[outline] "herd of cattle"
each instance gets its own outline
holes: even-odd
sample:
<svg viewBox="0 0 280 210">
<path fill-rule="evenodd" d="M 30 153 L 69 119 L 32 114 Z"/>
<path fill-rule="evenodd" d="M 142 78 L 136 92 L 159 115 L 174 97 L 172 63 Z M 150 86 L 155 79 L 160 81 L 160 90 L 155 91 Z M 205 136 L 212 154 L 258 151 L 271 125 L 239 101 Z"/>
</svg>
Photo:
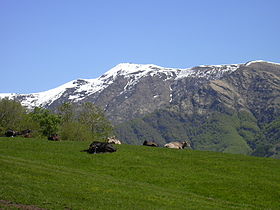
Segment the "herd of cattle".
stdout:
<svg viewBox="0 0 280 210">
<path fill-rule="evenodd" d="M 90 144 L 89 148 L 86 150 L 81 150 L 92 154 L 110 152 L 116 152 L 116 148 L 112 145 L 115 144 L 122 144 L 121 141 L 114 137 L 112 137 L 107 139 L 107 142 L 100 142 L 94 141 L 94 142 Z M 179 142 L 175 141 L 177 142 L 171 142 L 164 145 L 164 147 L 169 148 L 177 149 L 192 148 L 190 142 L 188 141 Z M 152 141 L 144 141 L 143 144 L 145 146 L 158 147 L 160 146 L 156 143 Z"/>
<path fill-rule="evenodd" d="M 99 153 L 112 152 L 116 152 L 116 148 L 112 145 L 115 144 L 122 144 L 120 140 L 113 136 L 114 137 L 109 137 L 106 142 L 99 142 L 95 141 L 90 144 L 88 149 L 81 151 L 87 152 L 92 154 Z M 10 129 L 6 131 L 5 136 L 8 137 L 22 136 L 23 137 L 28 138 L 32 137 L 32 130 L 28 129 L 21 131 L 17 132 L 19 131 L 10 130 Z M 171 142 L 164 145 L 164 147 L 169 148 L 177 149 L 192 148 L 192 147 L 189 141 L 185 141 L 181 142 L 175 141 L 177 142 Z M 158 147 L 160 146 L 156 143 L 152 141 L 144 141 L 143 144 L 145 146 Z M 60 138 L 57 134 L 53 134 L 48 137 L 48 140 L 54 141 L 58 141 L 61 139 Z"/>
<path fill-rule="evenodd" d="M 26 138 L 31 138 L 32 136 L 32 130 L 28 129 L 21 131 L 17 131 L 10 129 L 6 131 L 5 134 L 6 137 L 13 137 L 20 136 Z M 57 141 L 61 140 L 60 139 L 60 137 L 56 134 L 51 134 L 53 135 L 48 136 L 48 140 Z"/>
</svg>

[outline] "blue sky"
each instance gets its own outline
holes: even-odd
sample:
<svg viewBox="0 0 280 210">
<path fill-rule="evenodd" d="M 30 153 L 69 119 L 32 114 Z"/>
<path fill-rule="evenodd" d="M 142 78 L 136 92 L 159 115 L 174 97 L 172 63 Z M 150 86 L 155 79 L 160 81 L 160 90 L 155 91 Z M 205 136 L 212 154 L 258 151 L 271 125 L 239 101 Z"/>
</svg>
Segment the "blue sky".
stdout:
<svg viewBox="0 0 280 210">
<path fill-rule="evenodd" d="M 119 63 L 126 62 L 145 64 L 154 64 L 166 67 L 186 68 L 204 64 L 225 64 L 242 63 L 252 60 L 266 60 L 274 62 L 280 62 L 280 0 L 274 0 L 133 0 L 14 0 L 0 0 L 0 93 L 14 92 L 19 93 L 27 93 L 43 91 L 54 88 L 71 80 L 82 78 L 96 78 Z"/>
</svg>

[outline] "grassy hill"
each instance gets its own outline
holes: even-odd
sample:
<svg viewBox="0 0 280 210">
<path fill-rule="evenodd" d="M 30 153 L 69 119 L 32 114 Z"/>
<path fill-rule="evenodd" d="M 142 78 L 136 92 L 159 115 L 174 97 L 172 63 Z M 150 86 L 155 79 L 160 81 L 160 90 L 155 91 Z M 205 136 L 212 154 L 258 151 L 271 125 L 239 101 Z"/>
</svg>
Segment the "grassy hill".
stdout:
<svg viewBox="0 0 280 210">
<path fill-rule="evenodd" d="M 261 158 L 230 154 L 185 150 L 175 150 L 164 148 L 156 148 L 128 145 L 119 145 L 117 153 L 91 155 L 80 151 L 87 148 L 90 142 L 54 142 L 38 139 L 0 138 L 0 200 L 10 201 L 19 204 L 33 205 L 41 208 L 52 209 L 279 209 L 280 187 L 280 160 L 267 158 Z M 0 208 L 12 208 L 0 202 Z"/>
</svg>

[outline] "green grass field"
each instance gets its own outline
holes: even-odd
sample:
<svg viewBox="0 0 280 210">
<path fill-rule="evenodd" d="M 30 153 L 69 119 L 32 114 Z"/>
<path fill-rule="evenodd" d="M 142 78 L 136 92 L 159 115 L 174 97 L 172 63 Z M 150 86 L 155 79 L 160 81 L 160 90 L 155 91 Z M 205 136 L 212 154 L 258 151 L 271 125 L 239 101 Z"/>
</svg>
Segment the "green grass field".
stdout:
<svg viewBox="0 0 280 210">
<path fill-rule="evenodd" d="M 80 151 L 87 148 L 90 142 L 52 142 L 40 139 L 0 138 L 0 200 L 4 200 L 19 204 L 26 204 L 48 209 L 280 209 L 280 160 L 210 152 L 206 152 L 126 145 L 119 145 L 117 153 L 103 154 L 88 154 Z M 0 203 L 0 208 L 7 209 L 12 208 Z"/>
</svg>

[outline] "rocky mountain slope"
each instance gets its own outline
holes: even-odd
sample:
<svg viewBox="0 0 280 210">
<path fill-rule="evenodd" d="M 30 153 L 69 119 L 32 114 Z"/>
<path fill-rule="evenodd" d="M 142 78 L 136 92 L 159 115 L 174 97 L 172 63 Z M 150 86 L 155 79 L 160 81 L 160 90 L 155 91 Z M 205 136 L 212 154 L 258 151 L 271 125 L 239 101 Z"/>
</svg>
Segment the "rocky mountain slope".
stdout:
<svg viewBox="0 0 280 210">
<path fill-rule="evenodd" d="M 280 106 L 280 65 L 266 62 L 262 62 L 251 62 L 244 65 L 240 65 L 236 71 L 226 74 L 219 78 L 211 79 L 207 81 L 201 79 L 193 81 L 193 78 L 185 78 L 178 81 L 173 85 L 174 93 L 174 99 L 172 104 L 177 110 L 187 112 L 188 114 L 197 113 L 201 114 L 206 113 L 210 110 L 222 111 L 227 109 L 231 109 L 239 111 L 243 110 L 244 111 L 252 112 L 257 119 L 263 122 L 268 122 L 279 116 Z"/>
</svg>

